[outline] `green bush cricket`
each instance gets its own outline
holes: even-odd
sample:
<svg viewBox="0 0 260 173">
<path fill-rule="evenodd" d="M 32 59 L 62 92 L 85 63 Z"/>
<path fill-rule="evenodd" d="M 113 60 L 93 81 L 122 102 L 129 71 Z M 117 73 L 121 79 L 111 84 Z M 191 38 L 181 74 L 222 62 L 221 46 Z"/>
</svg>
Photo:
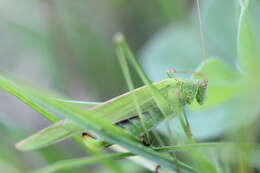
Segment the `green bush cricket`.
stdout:
<svg viewBox="0 0 260 173">
<path fill-rule="evenodd" d="M 139 102 L 141 109 L 145 112 L 153 111 L 152 115 L 158 115 L 151 117 L 151 114 L 147 113 L 143 115 L 146 128 L 149 130 L 160 122 L 164 120 L 165 118 L 157 107 L 151 95 L 148 90 L 147 86 L 144 86 L 131 91 L 88 109 L 88 111 L 97 113 L 101 113 L 101 115 L 107 115 L 99 118 L 104 118 L 119 126 L 120 126 L 127 130 L 134 135 L 138 136 L 144 132 L 144 130 L 139 117 L 135 115 L 137 115 L 136 107 L 131 103 L 133 102 L 132 97 L 128 97 L 134 92 L 137 98 L 142 98 Z M 196 80 L 190 81 L 177 79 L 173 78 L 168 79 L 154 83 L 154 85 L 167 100 L 168 102 L 172 104 L 170 111 L 166 112 L 169 117 L 170 118 L 177 113 L 176 108 L 184 105 L 191 104 L 194 99 L 200 104 L 204 102 L 207 85 L 207 80 L 203 79 Z M 78 135 L 85 131 L 81 127 L 68 120 L 62 120 L 46 128 L 26 139 L 17 144 L 17 148 L 23 150 L 27 150 L 39 148 L 52 144 L 56 142 L 75 135 Z M 44 141 L 40 139 L 49 134 L 52 133 L 52 138 Z M 93 142 L 97 144 L 95 139 Z M 57 101 L 63 101 L 62 99 Z"/>
</svg>

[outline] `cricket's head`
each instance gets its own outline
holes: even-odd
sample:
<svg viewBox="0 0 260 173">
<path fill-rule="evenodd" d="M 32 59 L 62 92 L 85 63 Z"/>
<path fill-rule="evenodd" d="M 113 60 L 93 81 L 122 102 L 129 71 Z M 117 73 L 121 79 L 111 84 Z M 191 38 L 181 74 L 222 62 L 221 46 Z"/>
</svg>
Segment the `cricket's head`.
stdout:
<svg viewBox="0 0 260 173">
<path fill-rule="evenodd" d="M 198 90 L 196 95 L 196 99 L 199 104 L 202 105 L 206 99 L 206 95 L 207 91 L 208 81 L 206 80 L 199 80 L 198 83 Z"/>
<path fill-rule="evenodd" d="M 197 102 L 201 105 L 203 104 L 206 98 L 207 87 L 208 85 L 208 80 L 206 76 L 202 73 L 198 72 L 192 72 L 194 80 L 187 81 L 185 80 L 179 80 L 173 77 L 173 74 L 177 72 L 176 71 L 172 69 L 171 69 L 167 71 L 167 73 L 168 77 L 175 80 L 177 82 L 177 86 L 175 89 L 176 91 L 175 96 L 177 96 L 178 100 L 181 100 L 182 104 L 186 105 L 187 104 L 191 104 L 195 98 Z"/>
<path fill-rule="evenodd" d="M 207 88 L 207 80 L 194 80 L 192 81 L 185 81 L 180 85 L 182 85 L 180 91 L 180 97 L 184 105 L 185 104 L 191 104 L 194 100 L 195 99 L 199 104 L 203 104 L 205 100 L 206 96 Z"/>
<path fill-rule="evenodd" d="M 197 102 L 201 105 L 203 104 L 206 98 L 207 89 L 208 85 L 208 80 L 207 76 L 203 73 L 199 72 L 195 72 L 193 75 L 193 77 L 198 83 L 198 89 L 196 94 L 196 98 Z"/>
</svg>

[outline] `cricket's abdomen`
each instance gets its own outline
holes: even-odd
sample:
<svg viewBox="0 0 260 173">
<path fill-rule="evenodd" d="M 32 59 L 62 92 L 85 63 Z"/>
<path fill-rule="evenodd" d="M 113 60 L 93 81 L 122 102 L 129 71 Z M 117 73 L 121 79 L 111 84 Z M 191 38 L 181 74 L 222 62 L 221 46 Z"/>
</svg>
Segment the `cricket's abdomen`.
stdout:
<svg viewBox="0 0 260 173">
<path fill-rule="evenodd" d="M 164 120 L 164 117 L 160 110 L 157 108 L 153 108 L 146 112 L 142 113 L 142 115 L 138 115 L 115 123 L 116 125 L 128 131 L 132 134 L 137 135 L 143 134 L 146 130 L 150 130 L 158 124 L 163 120 Z"/>
</svg>

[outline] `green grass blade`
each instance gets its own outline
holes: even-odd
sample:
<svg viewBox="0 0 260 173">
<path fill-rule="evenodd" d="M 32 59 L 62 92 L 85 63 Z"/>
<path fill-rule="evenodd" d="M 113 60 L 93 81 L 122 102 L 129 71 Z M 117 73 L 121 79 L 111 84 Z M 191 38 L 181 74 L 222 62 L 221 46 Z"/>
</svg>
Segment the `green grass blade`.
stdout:
<svg viewBox="0 0 260 173">
<path fill-rule="evenodd" d="M 0 75 L 0 88 L 7 92 L 8 93 L 16 97 L 24 103 L 36 111 L 51 122 L 58 122 L 58 119 L 59 120 L 47 107 L 43 107 L 40 103 L 36 101 L 38 99 L 32 94 L 31 94 L 29 90 L 34 90 L 34 89 L 30 87 L 24 86 L 26 84 L 19 82 L 13 82 L 14 79 L 10 77 L 9 78 L 5 75 Z M 69 124 L 69 126 L 64 129 L 61 129 L 59 125 L 63 124 L 64 123 L 60 122 L 59 123 L 55 125 L 50 129 L 41 131 L 42 135 L 44 136 L 39 135 L 35 135 L 29 140 L 27 139 L 16 145 L 16 147 L 22 150 L 29 150 L 43 147 L 49 145 L 50 143 L 54 143 L 58 140 L 61 140 L 62 137 L 67 138 L 65 137 L 70 136 L 75 132 L 68 129 L 72 129 L 73 124 Z M 50 132 L 54 132 L 55 130 L 55 135 L 50 135 Z M 80 143 L 80 142 L 76 137 L 75 139 L 76 141 Z M 67 131 L 67 135 L 63 134 Z M 58 128 L 59 130 L 55 129 L 54 127 Z M 44 134 L 46 132 L 48 135 Z M 53 97 L 54 98 L 57 96 Z M 59 135 L 61 136 L 56 136 Z M 39 137 L 40 139 L 37 138 Z"/>
<path fill-rule="evenodd" d="M 32 173 L 49 173 L 54 172 L 59 170 L 75 168 L 76 167 L 84 166 L 92 164 L 101 162 L 105 160 L 112 160 L 123 159 L 129 157 L 134 156 L 134 154 L 129 152 L 125 153 L 119 153 L 115 154 L 98 156 L 92 157 L 88 157 L 73 159 L 63 160 L 41 169 L 31 172 Z M 251 144 L 228 143 L 215 143 L 211 142 L 213 143 L 201 143 L 187 144 L 175 146 L 171 146 L 155 148 L 153 149 L 159 152 L 181 151 L 187 151 L 200 148 L 203 149 L 207 149 L 209 148 L 214 149 L 232 147 L 230 148 L 241 147 L 241 146 L 257 150 L 260 150 L 260 146 L 256 146 Z"/>
<path fill-rule="evenodd" d="M 133 91 L 135 88 L 131 77 L 130 72 L 128 65 L 127 60 L 125 56 L 124 51 L 122 48 L 122 46 L 117 46 L 116 51 L 118 58 L 119 61 L 121 66 L 122 71 L 126 81 L 128 88 L 129 91 Z M 142 112 L 141 107 L 139 103 L 138 99 L 134 91 L 132 94 L 134 105 L 136 108 L 138 115 L 140 118 L 141 123 L 142 127 L 140 127 L 143 131 L 146 136 L 147 138 L 148 136 L 148 142 L 149 140 L 148 129 L 145 124 L 144 119 Z"/>
<path fill-rule="evenodd" d="M 163 152 L 178 151 L 187 151 L 197 149 L 205 149 L 209 148 L 213 149 L 226 148 L 236 148 L 240 147 L 247 148 L 253 150 L 260 150 L 260 145 L 249 144 L 245 143 L 239 143 L 221 142 L 212 142 L 208 143 L 199 143 L 185 144 L 173 146 L 171 146 L 159 147 L 153 149 L 159 152 Z"/>
<path fill-rule="evenodd" d="M 146 92 L 149 92 L 153 97 L 153 99 L 156 104 L 155 106 L 159 108 L 165 118 L 169 116 L 170 115 L 172 110 L 171 109 L 170 105 L 169 105 L 167 100 L 163 97 L 159 90 L 154 86 L 148 77 L 142 69 L 140 65 L 136 60 L 133 54 L 128 46 L 126 41 L 125 40 L 123 35 L 119 33 L 115 37 L 115 42 L 118 49 L 122 49 L 120 50 L 124 53 L 125 57 L 130 63 L 134 68 L 141 78 L 144 83 L 148 87 L 149 91 Z M 167 125 L 167 129 L 171 140 L 172 137 L 171 131 L 169 125 L 169 124 L 165 124 Z M 173 79 L 168 79 L 171 80 Z"/>
<path fill-rule="evenodd" d="M 97 156 L 82 158 L 72 159 L 59 161 L 51 165 L 41 169 L 35 171 L 29 172 L 32 173 L 51 173 L 53 172 L 62 170 L 67 169 L 77 168 L 81 166 L 84 166 L 96 163 L 98 163 L 109 160 L 113 160 L 122 159 L 124 158 L 133 155 L 130 153 L 120 153 L 116 154 L 106 155 Z"/>
<path fill-rule="evenodd" d="M 30 95 L 30 96 L 28 95 L 26 90 L 23 88 L 18 86 L 18 85 L 7 78 L 3 76 L 0 76 L 0 88 L 12 95 L 16 97 L 24 103 L 26 104 L 33 109 L 39 113 L 47 119 L 52 122 L 55 122 L 59 120 L 49 112 L 49 111 L 42 107 L 34 101 L 34 97 Z"/>
<path fill-rule="evenodd" d="M 128 45 L 122 34 L 117 34 L 115 37 L 116 48 L 120 50 L 122 55 L 122 56 L 118 58 L 126 58 L 134 68 L 141 78 L 145 85 L 147 85 L 148 89 L 150 89 L 146 92 L 148 92 L 152 95 L 153 99 L 153 100 L 156 104 L 155 106 L 159 108 L 162 113 L 162 115 L 166 118 L 170 115 L 172 115 L 172 111 L 171 107 L 168 103 L 167 99 L 162 95 L 163 93 L 158 90 L 152 83 L 148 77 L 142 69 L 140 65 L 136 60 L 134 55 L 128 46 Z M 173 136 L 169 125 L 170 124 L 166 123 L 167 129 L 169 135 L 169 139 L 173 139 L 172 136 Z M 175 155 L 174 153 L 170 155 L 177 164 L 177 160 Z M 175 105 L 174 109 L 179 109 L 179 104 L 178 104 L 176 105 Z M 126 75 L 124 76 L 128 77 L 130 75 L 128 73 L 128 76 Z M 174 79 L 170 79 L 168 80 L 172 80 Z M 128 83 L 128 85 L 132 85 L 130 84 Z M 137 104 L 137 108 L 138 110 L 138 106 Z M 144 127 L 145 129 L 145 125 L 143 125 Z M 148 135 L 148 139 L 149 141 L 149 137 Z M 178 171 L 178 166 L 177 169 Z"/>
<path fill-rule="evenodd" d="M 122 34 L 119 34 L 115 35 L 115 42 L 118 48 L 122 49 L 124 52 L 125 56 L 135 69 L 141 78 L 145 85 L 147 85 L 149 89 L 151 95 L 153 96 L 154 100 L 162 112 L 164 116 L 165 116 L 169 115 L 166 113 L 170 112 L 170 107 L 166 99 L 161 95 L 159 91 L 152 83 L 148 77 L 144 72 L 139 64 L 135 59 L 134 55 L 133 54 L 130 50 Z"/>
</svg>

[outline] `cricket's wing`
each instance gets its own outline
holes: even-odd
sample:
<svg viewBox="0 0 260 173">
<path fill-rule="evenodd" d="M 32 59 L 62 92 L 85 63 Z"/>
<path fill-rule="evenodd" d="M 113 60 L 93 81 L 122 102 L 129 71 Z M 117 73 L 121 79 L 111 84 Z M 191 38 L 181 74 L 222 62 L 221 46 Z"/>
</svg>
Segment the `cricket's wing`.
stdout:
<svg viewBox="0 0 260 173">
<path fill-rule="evenodd" d="M 153 107 L 155 105 L 152 101 L 152 97 L 146 86 L 137 89 L 131 92 L 128 92 L 96 106 L 88 110 L 97 113 L 113 123 L 117 122 L 121 120 L 129 118 L 132 115 L 137 115 L 135 106 L 133 103 L 133 99 L 130 95 L 135 92 L 137 98 L 141 98 L 139 103 L 142 110 L 146 110 Z M 68 120 L 61 120 L 38 132 L 18 143 L 16 147 L 21 150 L 30 150 L 42 148 L 58 142 L 73 136 L 78 135 L 85 130 L 76 124 Z M 155 86 L 162 92 L 164 91 L 162 90 L 174 81 L 168 79 L 166 80 L 155 83 Z"/>
<path fill-rule="evenodd" d="M 58 122 L 51 125 L 46 128 L 45 128 L 29 137 L 23 140 L 16 144 L 16 148 L 24 151 L 37 149 L 48 146 L 68 138 L 80 134 L 78 133 L 82 131 L 82 128 L 68 120 L 62 120 Z"/>
<path fill-rule="evenodd" d="M 153 97 L 151 92 L 147 86 L 144 86 L 114 98 L 96 106 L 90 109 L 89 110 L 102 116 L 109 121 L 114 122 L 116 122 L 130 118 L 138 114 L 135 103 L 134 102 L 133 93 L 142 111 L 145 111 L 151 108 L 156 107 L 157 107 L 156 103 L 153 101 Z M 169 87 L 177 84 L 177 81 L 173 79 L 167 79 L 155 83 L 153 84 L 160 92 L 160 94 L 166 96 Z"/>
</svg>

